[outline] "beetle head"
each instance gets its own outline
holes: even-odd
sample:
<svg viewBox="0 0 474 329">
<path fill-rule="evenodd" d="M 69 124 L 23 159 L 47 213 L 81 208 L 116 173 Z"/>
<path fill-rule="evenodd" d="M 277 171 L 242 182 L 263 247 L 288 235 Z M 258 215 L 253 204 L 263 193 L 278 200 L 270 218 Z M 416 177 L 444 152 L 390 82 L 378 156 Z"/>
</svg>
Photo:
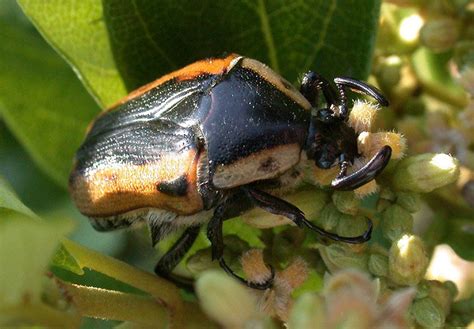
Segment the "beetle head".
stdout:
<svg viewBox="0 0 474 329">
<path fill-rule="evenodd" d="M 346 89 L 348 88 L 356 92 L 364 94 L 374 98 L 381 106 L 387 106 L 388 102 L 378 89 L 361 81 L 350 78 L 340 77 L 334 79 L 335 87 L 317 73 L 309 71 L 303 78 L 300 91 L 311 104 L 315 113 L 311 119 L 310 129 L 305 147 L 308 158 L 314 160 L 318 168 L 327 169 L 339 163 L 340 171 L 336 178 L 332 181 L 331 186 L 336 189 L 349 190 L 359 187 L 373 179 L 384 169 L 390 159 L 392 149 L 387 145 L 381 148 L 368 163 L 353 173 L 348 175 L 347 170 L 353 163 L 358 154 L 357 145 L 357 134 L 352 127 L 348 124 L 349 112 L 347 105 Z M 320 92 L 324 97 L 326 106 L 321 109 L 316 109 L 319 105 L 319 96 Z"/>
</svg>

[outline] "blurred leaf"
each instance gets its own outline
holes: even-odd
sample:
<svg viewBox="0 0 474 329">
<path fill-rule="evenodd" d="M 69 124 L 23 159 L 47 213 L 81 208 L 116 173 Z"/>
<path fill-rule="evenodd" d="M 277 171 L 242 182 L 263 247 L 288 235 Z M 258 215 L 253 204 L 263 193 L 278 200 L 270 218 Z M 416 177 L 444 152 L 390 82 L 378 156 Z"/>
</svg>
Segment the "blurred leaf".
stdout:
<svg viewBox="0 0 474 329">
<path fill-rule="evenodd" d="M 453 80 L 452 75 L 449 71 L 449 67 L 448 63 L 452 56 L 450 53 L 435 53 L 426 48 L 420 47 L 414 54 L 412 58 L 412 62 L 417 76 L 427 91 L 442 100 L 461 108 L 467 106 L 469 100 L 467 94 L 460 85 Z"/>
<path fill-rule="evenodd" d="M 235 52 L 256 58 L 268 64 L 291 81 L 296 81 L 299 74 L 313 68 L 326 76 L 345 75 L 363 77 L 368 74 L 372 49 L 374 45 L 380 0 L 355 1 L 343 2 L 315 0 L 303 2 L 285 1 L 272 2 L 258 1 L 227 1 L 223 2 L 207 1 L 189 2 L 172 0 L 156 2 L 140 0 L 105 0 L 101 2 L 90 0 L 81 2 L 56 0 L 47 4 L 40 0 L 20 0 L 21 5 L 44 35 L 78 71 L 93 94 L 99 97 L 101 104 L 108 105 L 124 94 L 119 85 L 116 72 L 119 71 L 128 89 L 133 89 L 166 73 L 201 58 L 220 55 L 226 52 Z M 110 84 L 110 89 L 101 89 Z M 106 28 L 110 36 L 107 40 Z M 116 59 L 114 67 L 112 56 Z"/>
<path fill-rule="evenodd" d="M 55 254 L 52 261 L 52 264 L 56 266 L 64 269 L 79 275 L 83 275 L 84 273 L 83 269 L 79 265 L 71 254 L 67 251 L 63 245 L 62 244 Z"/>
<path fill-rule="evenodd" d="M 0 207 L 14 211 L 14 212 L 1 212 L 0 231 L 0 306 L 20 304 L 26 300 L 34 302 L 39 300 L 42 281 L 50 259 L 62 236 L 72 230 L 71 221 L 42 221 L 21 202 L 2 178 L 0 178 Z"/>
<path fill-rule="evenodd" d="M 323 286 L 323 279 L 321 275 L 315 271 L 314 270 L 310 270 L 308 277 L 308 278 L 302 285 L 295 289 L 292 293 L 292 298 L 296 299 L 305 293 L 312 292 L 319 292 L 322 290 Z"/>
<path fill-rule="evenodd" d="M 85 92 L 68 66 L 37 36 L 19 26 L 11 26 L 0 22 L 0 43 L 1 47 L 0 56 L 0 114 L 17 139 L 22 143 L 41 168 L 63 187 L 67 186 L 67 180 L 74 153 L 83 138 L 85 128 L 98 109 L 91 99 Z"/>
<path fill-rule="evenodd" d="M 14 216 L 9 218 L 3 217 L 0 225 L 0 305 L 7 305 L 18 304 L 27 300 L 34 302 L 39 300 L 42 282 L 51 257 L 57 246 L 60 238 L 70 231 L 72 227 L 71 222 L 65 221 L 34 221 L 26 217 Z"/>
<path fill-rule="evenodd" d="M 0 208 L 12 210 L 20 214 L 22 214 L 32 218 L 37 218 L 37 216 L 27 207 L 19 200 L 15 193 L 4 178 L 0 177 Z"/>
<path fill-rule="evenodd" d="M 242 221 L 239 217 L 230 221 L 226 221 L 224 225 L 223 224 L 223 229 L 224 235 L 229 235 L 233 234 L 237 236 L 244 241 L 248 243 L 250 247 L 255 248 L 264 248 L 265 246 L 260 239 L 261 234 L 261 230 L 251 226 Z"/>
<path fill-rule="evenodd" d="M 18 0 L 19 4 L 44 36 L 59 53 L 75 68 L 83 83 L 101 106 L 105 107 L 115 102 L 118 98 L 126 93 L 124 85 L 115 65 L 110 46 L 108 34 L 104 19 L 101 1 L 91 0 L 83 0 L 79 2 L 72 0 L 55 0 L 46 2 L 42 0 Z"/>
<path fill-rule="evenodd" d="M 449 244 L 458 255 L 462 258 L 469 261 L 474 261 L 474 222 L 471 217 L 471 219 L 463 219 L 458 218 L 449 220 L 449 232 L 445 238 L 445 243 Z"/>
<path fill-rule="evenodd" d="M 423 237 L 426 244 L 433 248 L 438 245 L 444 243 L 450 245 L 453 250 L 462 258 L 469 261 L 474 261 L 474 222 L 472 218 L 452 218 L 451 215 L 447 215 L 448 217 L 439 214 L 434 216 L 433 220 Z"/>
</svg>

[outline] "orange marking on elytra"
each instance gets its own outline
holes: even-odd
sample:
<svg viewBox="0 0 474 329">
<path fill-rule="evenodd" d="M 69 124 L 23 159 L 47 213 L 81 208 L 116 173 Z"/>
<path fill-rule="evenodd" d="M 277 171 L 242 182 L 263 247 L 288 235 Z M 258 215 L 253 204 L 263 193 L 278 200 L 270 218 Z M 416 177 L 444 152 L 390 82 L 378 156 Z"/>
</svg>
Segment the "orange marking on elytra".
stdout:
<svg viewBox="0 0 474 329">
<path fill-rule="evenodd" d="M 94 171 L 84 176 L 76 176 L 71 183 L 71 193 L 79 209 L 82 213 L 91 217 L 105 217 L 120 214 L 132 210 L 143 208 L 155 208 L 167 210 L 180 214 L 193 214 L 202 209 L 203 205 L 197 187 L 197 167 L 199 154 L 195 148 L 184 152 L 163 155 L 158 162 L 139 165 L 128 164 L 114 165 Z M 174 196 L 160 192 L 157 188 L 158 183 L 176 179 L 186 174 L 188 185 L 185 196 Z"/>
<path fill-rule="evenodd" d="M 225 73 L 230 64 L 239 55 L 235 54 L 231 54 L 224 58 L 211 58 L 198 61 L 178 70 L 165 75 L 160 78 L 145 85 L 133 91 L 129 94 L 112 105 L 107 111 L 112 110 L 119 105 L 123 104 L 168 81 L 175 78 L 179 81 L 183 81 L 192 79 L 204 73 L 211 74 L 220 74 Z"/>
</svg>

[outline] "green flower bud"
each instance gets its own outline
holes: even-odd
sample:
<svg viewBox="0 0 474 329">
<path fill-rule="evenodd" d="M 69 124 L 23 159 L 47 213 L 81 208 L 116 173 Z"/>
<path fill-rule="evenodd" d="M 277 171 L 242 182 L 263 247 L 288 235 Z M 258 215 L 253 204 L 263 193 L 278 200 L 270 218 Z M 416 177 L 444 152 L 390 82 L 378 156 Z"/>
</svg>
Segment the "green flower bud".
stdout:
<svg viewBox="0 0 474 329">
<path fill-rule="evenodd" d="M 418 284 L 416 294 L 415 299 L 421 299 L 425 298 L 429 296 L 430 288 L 429 281 L 423 280 Z"/>
<path fill-rule="evenodd" d="M 336 233 L 341 236 L 345 236 L 349 237 L 362 235 L 368 228 L 368 221 L 366 217 L 362 216 L 358 216 L 342 215 L 339 219 L 336 229 Z"/>
<path fill-rule="evenodd" d="M 433 281 L 429 281 L 430 290 L 429 291 L 429 297 L 436 301 L 441 307 L 446 317 L 448 315 L 450 310 L 453 299 L 449 290 L 444 286 L 442 282 L 434 280 Z"/>
<path fill-rule="evenodd" d="M 416 284 L 422 280 L 429 264 L 429 260 L 422 240 L 418 237 L 414 235 L 403 235 L 401 238 L 393 243 L 389 253 L 389 278 L 395 283 L 401 285 L 412 285 Z"/>
<path fill-rule="evenodd" d="M 394 241 L 399 239 L 401 235 L 408 233 L 412 233 L 413 227 L 413 216 L 406 210 L 399 205 L 395 204 L 385 210 L 382 214 L 382 231 L 384 236 L 391 241 Z"/>
<path fill-rule="evenodd" d="M 226 328 L 243 328 L 245 323 L 254 316 L 257 307 L 255 299 L 246 288 L 235 280 L 221 271 L 210 270 L 202 274 L 198 279 L 196 283 L 196 292 L 203 310 L 213 319 Z"/>
<path fill-rule="evenodd" d="M 332 200 L 337 209 L 344 214 L 355 215 L 358 213 L 359 209 L 360 200 L 356 197 L 354 191 L 335 191 L 332 196 Z"/>
<path fill-rule="evenodd" d="M 454 299 L 458 294 L 458 289 L 456 285 L 453 281 L 451 281 L 447 280 L 449 281 L 444 281 L 443 284 L 450 293 L 451 297 Z"/>
<path fill-rule="evenodd" d="M 217 262 L 212 261 L 211 252 L 211 248 L 207 248 L 196 251 L 192 256 L 190 256 L 187 261 L 186 264 L 187 269 L 193 274 L 198 274 L 206 270 L 213 268 L 219 268 Z"/>
<path fill-rule="evenodd" d="M 334 204 L 330 203 L 325 206 L 322 211 L 319 218 L 315 221 L 316 223 L 326 230 L 330 231 L 334 229 L 337 225 L 341 216 L 343 216 L 343 214 L 339 212 Z"/>
<path fill-rule="evenodd" d="M 452 48 L 455 44 L 459 37 L 460 31 L 459 27 L 459 23 L 455 20 L 451 18 L 437 18 L 439 19 L 434 19 L 425 23 L 420 32 L 420 39 L 423 44 L 432 50 L 440 52 L 448 50 Z"/>
<path fill-rule="evenodd" d="M 369 258 L 368 267 L 369 271 L 373 274 L 377 276 L 381 276 L 384 277 L 388 275 L 388 257 L 383 255 L 377 254 L 371 254 Z"/>
<path fill-rule="evenodd" d="M 390 189 L 388 188 L 383 188 L 380 192 L 380 199 L 382 199 L 390 201 L 395 201 L 397 198 L 397 194 Z"/>
<path fill-rule="evenodd" d="M 325 264 L 332 273 L 345 268 L 357 268 L 367 272 L 368 267 L 368 263 L 369 255 L 366 253 L 355 252 L 348 246 L 341 244 L 332 244 L 329 246 L 321 246 L 320 251 L 321 256 Z"/>
<path fill-rule="evenodd" d="M 437 188 L 447 185 L 456 181 L 459 175 L 459 164 L 458 160 L 446 154 L 439 154 L 427 153 L 422 155 L 412 156 L 401 160 L 396 168 L 392 178 L 393 185 L 398 189 L 402 191 L 408 191 L 424 193 L 430 192 Z"/>
<path fill-rule="evenodd" d="M 377 205 L 376 209 L 377 213 L 381 213 L 385 210 L 392 205 L 392 202 L 385 199 L 379 199 L 377 203 Z"/>
<path fill-rule="evenodd" d="M 400 57 L 393 55 L 395 56 L 390 56 L 382 59 L 377 69 L 377 76 L 378 80 L 377 81 L 380 86 L 383 90 L 390 90 L 399 83 L 401 76 L 400 72 L 402 67 L 404 63 Z"/>
<path fill-rule="evenodd" d="M 410 309 L 410 312 L 412 316 L 417 323 L 424 328 L 443 328 L 445 321 L 445 315 L 442 309 L 438 303 L 431 298 L 427 297 L 422 299 L 415 300 Z"/>
<path fill-rule="evenodd" d="M 292 309 L 287 325 L 289 329 L 310 329 L 315 328 L 315 324 L 316 325 L 323 327 L 326 320 L 326 310 L 325 303 L 323 297 L 317 295 L 312 293 L 305 293 L 298 298 L 295 303 Z"/>
<path fill-rule="evenodd" d="M 406 210 L 411 213 L 414 213 L 420 210 L 421 204 L 421 198 L 419 194 L 418 193 L 408 192 L 398 192 L 397 194 L 397 198 L 396 203 L 400 206 Z"/>
</svg>

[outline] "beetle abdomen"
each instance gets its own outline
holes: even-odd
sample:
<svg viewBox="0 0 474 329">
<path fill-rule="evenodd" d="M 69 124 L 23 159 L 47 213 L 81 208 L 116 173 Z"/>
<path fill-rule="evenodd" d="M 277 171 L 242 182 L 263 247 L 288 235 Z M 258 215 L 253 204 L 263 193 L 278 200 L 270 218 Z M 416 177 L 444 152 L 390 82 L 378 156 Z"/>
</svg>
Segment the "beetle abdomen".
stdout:
<svg viewBox="0 0 474 329">
<path fill-rule="evenodd" d="M 108 217 L 142 208 L 156 208 L 168 210 L 180 214 L 192 214 L 202 209 L 203 204 L 197 188 L 196 176 L 199 152 L 194 135 L 187 130 L 173 123 L 156 120 L 148 122 L 137 122 L 109 132 L 104 132 L 87 139 L 77 153 L 75 167 L 70 178 L 70 187 L 73 198 L 81 212 L 90 217 Z"/>
</svg>

